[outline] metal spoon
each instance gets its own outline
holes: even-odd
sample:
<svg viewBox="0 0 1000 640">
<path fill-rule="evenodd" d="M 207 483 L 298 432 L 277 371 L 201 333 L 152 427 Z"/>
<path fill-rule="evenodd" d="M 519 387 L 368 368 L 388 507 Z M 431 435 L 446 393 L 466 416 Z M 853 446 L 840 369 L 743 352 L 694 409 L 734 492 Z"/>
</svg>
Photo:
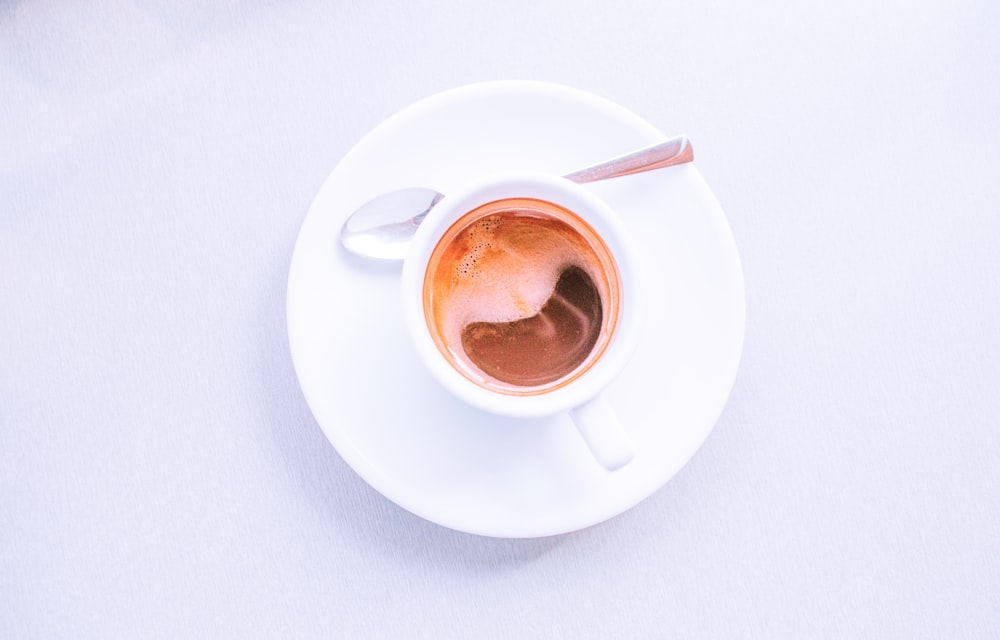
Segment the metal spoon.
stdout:
<svg viewBox="0 0 1000 640">
<path fill-rule="evenodd" d="M 393 260 L 400 260 L 404 258 L 413 235 L 425 216 L 445 196 L 429 188 L 412 187 L 386 193 L 374 198 L 356 210 L 343 225 L 341 232 L 341 242 L 348 251 L 366 257 Z M 679 136 L 663 142 L 649 146 L 564 176 L 568 180 L 582 184 L 686 163 L 693 161 L 693 149 L 687 136 Z"/>
</svg>

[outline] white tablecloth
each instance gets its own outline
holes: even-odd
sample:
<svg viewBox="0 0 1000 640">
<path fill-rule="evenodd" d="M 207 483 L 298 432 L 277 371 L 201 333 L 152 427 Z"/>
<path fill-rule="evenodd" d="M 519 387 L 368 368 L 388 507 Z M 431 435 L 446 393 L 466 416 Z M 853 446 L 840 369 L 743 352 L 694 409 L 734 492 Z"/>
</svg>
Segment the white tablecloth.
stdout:
<svg viewBox="0 0 1000 640">
<path fill-rule="evenodd" d="M 180 2 L 17 0 L 0 4 L 0 630 L 2 638 L 409 637 L 997 638 L 1000 633 L 1000 40 L 1000 10 L 989 2 L 696 3 L 503 2 Z M 744 263 L 748 322 L 743 360 L 731 399 L 706 445 L 671 483 L 622 516 L 575 534 L 519 542 L 460 534 L 410 515 L 367 486 L 330 447 L 305 404 L 292 370 L 285 328 L 285 285 L 294 239 L 312 198 L 341 156 L 379 121 L 421 97 L 474 81 L 513 78 L 549 80 L 607 96 L 669 133 L 687 133 L 695 143 L 699 166 L 727 212 Z"/>
</svg>

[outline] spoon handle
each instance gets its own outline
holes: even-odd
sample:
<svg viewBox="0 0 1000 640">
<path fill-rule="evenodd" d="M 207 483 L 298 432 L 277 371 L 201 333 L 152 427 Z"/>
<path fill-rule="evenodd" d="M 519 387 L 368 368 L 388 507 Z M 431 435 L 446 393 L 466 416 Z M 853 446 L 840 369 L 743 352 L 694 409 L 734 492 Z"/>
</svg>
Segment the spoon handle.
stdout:
<svg viewBox="0 0 1000 640">
<path fill-rule="evenodd" d="M 688 138 L 682 135 L 653 146 L 644 148 L 569 174 L 563 177 L 576 183 L 587 183 L 680 164 L 693 161 L 693 148 Z"/>
</svg>

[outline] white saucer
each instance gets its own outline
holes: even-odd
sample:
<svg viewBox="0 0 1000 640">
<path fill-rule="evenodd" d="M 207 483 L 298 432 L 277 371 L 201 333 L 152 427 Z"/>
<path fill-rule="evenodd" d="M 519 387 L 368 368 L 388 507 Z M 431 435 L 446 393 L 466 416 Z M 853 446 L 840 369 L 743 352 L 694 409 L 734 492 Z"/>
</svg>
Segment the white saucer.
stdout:
<svg viewBox="0 0 1000 640">
<path fill-rule="evenodd" d="M 606 520 L 639 503 L 662 486 L 690 459 L 714 426 L 734 382 L 742 347 L 745 319 L 743 279 L 737 251 L 722 209 L 693 164 L 589 185 L 620 213 L 632 230 L 649 272 L 657 278 L 639 351 L 609 390 L 609 398 L 636 442 L 639 453 L 631 463 L 613 474 L 597 465 L 567 416 L 528 421 L 492 416 L 461 404 L 429 378 L 404 336 L 399 287 L 400 264 L 354 258 L 339 247 L 338 234 L 345 217 L 370 198 L 393 189 L 417 185 L 448 192 L 485 173 L 518 169 L 563 174 L 668 137 L 629 111 L 606 100 L 575 89 L 537 82 L 498 82 L 473 85 L 441 93 L 410 106 L 375 128 L 346 155 L 323 185 L 305 219 L 294 252 L 288 284 L 287 319 L 293 362 L 306 399 L 322 430 L 345 461 L 374 488 L 404 508 L 440 525 L 471 533 L 503 537 L 535 537 L 569 532 Z"/>
</svg>

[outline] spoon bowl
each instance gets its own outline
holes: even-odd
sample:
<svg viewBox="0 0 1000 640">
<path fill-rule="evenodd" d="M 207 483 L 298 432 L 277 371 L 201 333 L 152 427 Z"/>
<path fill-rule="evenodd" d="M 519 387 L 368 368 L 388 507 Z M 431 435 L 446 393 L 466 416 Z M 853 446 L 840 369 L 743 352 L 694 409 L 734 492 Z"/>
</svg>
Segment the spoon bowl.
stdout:
<svg viewBox="0 0 1000 640">
<path fill-rule="evenodd" d="M 385 193 L 370 200 L 349 217 L 341 231 L 341 242 L 348 251 L 366 257 L 390 260 L 402 260 L 406 254 L 414 233 L 427 214 L 444 196 L 435 190 L 421 187 L 411 187 Z"/>
</svg>

